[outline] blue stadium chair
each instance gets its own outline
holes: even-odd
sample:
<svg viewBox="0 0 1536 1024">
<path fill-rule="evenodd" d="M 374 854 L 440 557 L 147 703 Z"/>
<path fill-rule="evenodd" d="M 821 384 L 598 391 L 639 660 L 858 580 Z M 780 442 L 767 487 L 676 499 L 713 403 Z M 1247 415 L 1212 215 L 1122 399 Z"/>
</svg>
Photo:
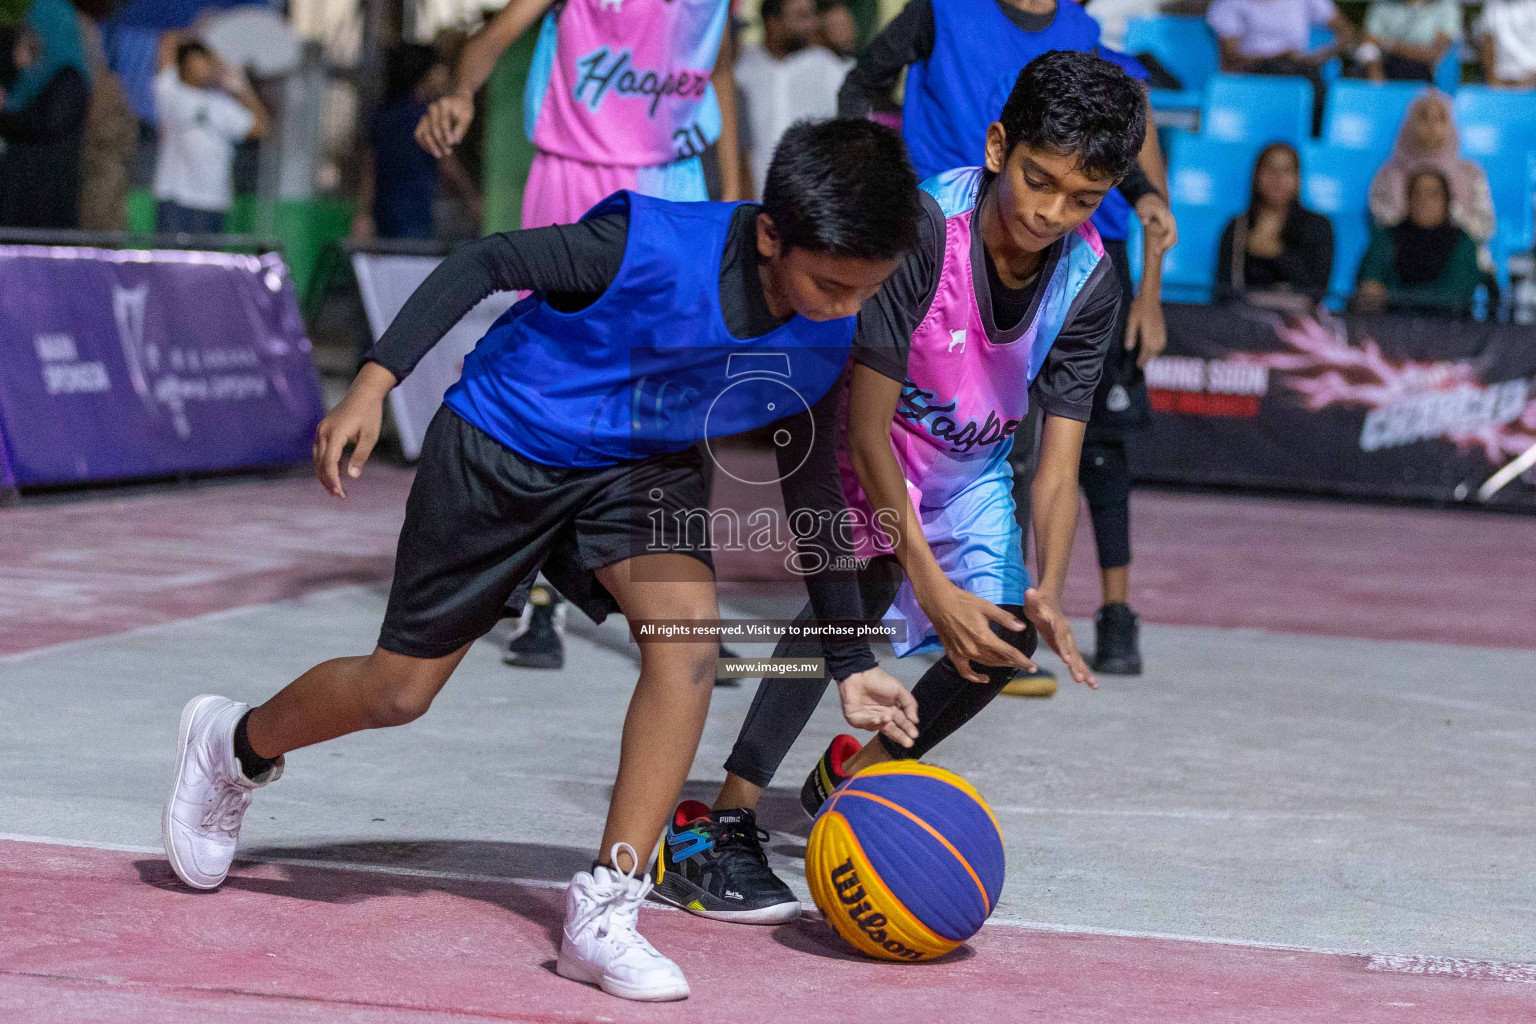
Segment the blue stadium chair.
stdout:
<svg viewBox="0 0 1536 1024">
<path fill-rule="evenodd" d="M 1202 17 L 1163 16 L 1149 19 L 1135 18 L 1128 22 L 1123 49 L 1130 54 L 1151 53 L 1183 85 L 1181 90 L 1153 89 L 1151 96 L 1153 107 L 1160 109 L 1193 109 L 1200 108 L 1206 83 L 1219 67 L 1219 47 L 1214 33 Z"/>
<path fill-rule="evenodd" d="M 1208 82 L 1201 117 L 1201 133 L 1219 141 L 1267 143 L 1273 141 L 1286 141 L 1298 146 L 1311 135 L 1313 92 L 1310 84 L 1305 78 L 1217 74 Z"/>
<path fill-rule="evenodd" d="M 1373 154 L 1334 146 L 1324 142 L 1311 142 L 1300 148 L 1302 204 L 1313 211 L 1332 217 L 1345 216 L 1364 216 L 1368 206 L 1369 185 L 1379 165 Z"/>
<path fill-rule="evenodd" d="M 1487 175 L 1497 220 L 1497 238 L 1503 251 L 1507 253 L 1522 253 L 1530 250 L 1536 242 L 1536 150 L 1529 152 L 1507 152 L 1479 160 Z M 1536 136 L 1530 140 L 1536 147 Z"/>
<path fill-rule="evenodd" d="M 1164 296 L 1170 301 L 1204 302 L 1210 298 L 1220 237 L 1228 220 L 1245 209 L 1249 198 L 1253 165 L 1261 142 L 1225 142 L 1183 132 L 1174 134 L 1169 149 L 1170 204 L 1179 225 L 1180 240 L 1164 261 Z"/>
<path fill-rule="evenodd" d="M 1433 74 L 1434 84 L 1443 91 L 1454 95 L 1460 87 L 1462 71 L 1462 42 L 1454 43 L 1435 68 Z"/>
<path fill-rule="evenodd" d="M 1334 32 L 1325 26 L 1313 26 L 1310 32 L 1309 45 L 1309 51 L 1314 52 L 1332 46 L 1336 43 L 1336 36 Z M 1339 79 L 1343 72 L 1343 63 L 1341 58 L 1336 56 L 1321 67 L 1321 76 L 1325 82 L 1331 83 Z"/>
<path fill-rule="evenodd" d="M 1391 149 L 1409 105 L 1426 87 L 1421 83 L 1399 82 L 1374 83 L 1358 80 L 1340 80 L 1331 86 L 1326 97 L 1323 139 L 1334 147 L 1370 151 L 1383 157 Z"/>
<path fill-rule="evenodd" d="M 1460 130 L 1462 153 L 1475 160 L 1536 149 L 1536 90 L 1517 91 L 1494 89 L 1485 86 L 1467 85 L 1459 89 L 1455 97 L 1455 115 Z"/>
<path fill-rule="evenodd" d="M 1366 214 L 1362 212 L 1330 215 L 1334 236 L 1334 258 L 1329 287 L 1330 308 L 1341 308 L 1346 300 L 1353 294 L 1360 265 L 1370 240 L 1370 228 Z"/>
</svg>

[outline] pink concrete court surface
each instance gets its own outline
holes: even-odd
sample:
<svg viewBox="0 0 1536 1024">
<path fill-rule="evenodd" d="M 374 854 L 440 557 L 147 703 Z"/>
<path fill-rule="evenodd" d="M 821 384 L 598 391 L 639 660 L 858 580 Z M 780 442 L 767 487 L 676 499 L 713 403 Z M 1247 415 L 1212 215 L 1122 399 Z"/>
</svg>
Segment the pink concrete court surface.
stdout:
<svg viewBox="0 0 1536 1024">
<path fill-rule="evenodd" d="M 248 481 L 31 500 L 0 515 L 0 973 L 0 1022 L 43 1022 L 857 1021 L 1450 1024 L 1536 1021 L 1536 765 L 1536 520 L 1508 515 L 1157 492 L 1137 493 L 1134 602 L 1143 616 L 1147 674 L 1038 701 L 1001 699 L 931 757 L 971 779 L 994 806 L 1008 850 L 1008 879 L 993 922 L 957 953 L 932 965 L 877 964 L 851 953 L 814 914 L 779 928 L 724 925 L 655 906 L 642 914 L 642 930 L 687 972 L 694 994 L 682 1004 L 628 1004 L 553 974 L 567 878 L 591 859 L 607 800 L 635 657 L 620 623 L 572 623 L 561 672 L 514 671 L 499 663 L 500 630 L 474 649 L 429 715 L 411 727 L 357 735 L 291 755 L 285 779 L 258 794 L 246 823 L 243 859 L 219 892 L 195 893 L 176 882 L 158 848 L 158 820 L 181 703 L 202 691 L 258 702 L 317 660 L 368 650 L 378 629 L 409 473 L 379 465 L 339 504 L 308 480 Z M 761 807 L 773 867 L 805 898 L 799 781 L 841 722 L 829 697 Z M 802 599 L 751 558 L 722 564 L 724 614 L 779 616 Z M 752 692 L 719 689 L 686 795 L 708 800 Z M 1087 617 L 1096 603 L 1091 536 L 1082 532 L 1069 591 L 1070 612 Z M 883 658 L 908 683 L 926 666 Z"/>
</svg>

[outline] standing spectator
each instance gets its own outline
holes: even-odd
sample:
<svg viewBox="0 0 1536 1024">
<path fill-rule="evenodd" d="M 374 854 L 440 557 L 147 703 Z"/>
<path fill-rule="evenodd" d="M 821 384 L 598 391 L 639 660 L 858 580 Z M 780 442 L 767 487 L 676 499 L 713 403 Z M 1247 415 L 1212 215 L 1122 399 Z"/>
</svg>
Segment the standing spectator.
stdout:
<svg viewBox="0 0 1536 1024">
<path fill-rule="evenodd" d="M 0 159 L 0 226 L 63 229 L 80 227 L 81 143 L 90 95 L 89 73 L 81 40 L 79 15 L 67 0 L 35 0 L 27 14 L 21 47 L 11 55 L 20 73 L 7 93 L 4 111 L 0 113 L 0 137 L 7 145 Z"/>
<path fill-rule="evenodd" d="M 414 137 L 416 126 L 428 111 L 431 102 L 443 93 L 448 71 L 438 62 L 433 47 L 422 44 L 399 44 L 386 55 L 384 94 L 380 107 L 370 119 L 368 128 L 369 150 L 365 155 L 361 178 L 363 186 L 353 230 L 354 239 L 434 238 L 434 206 L 438 191 L 439 172 L 470 207 L 474 221 L 480 218 L 478 190 L 454 153 L 439 161 L 423 150 Z"/>
<path fill-rule="evenodd" d="M 1487 177 L 1480 165 L 1459 157 L 1459 139 L 1449 95 L 1430 87 L 1409 106 L 1391 155 L 1374 176 L 1368 197 L 1372 219 L 1378 227 L 1394 227 L 1407 218 L 1407 182 L 1415 172 L 1426 168 L 1437 170 L 1450 187 L 1450 220 L 1468 234 L 1478 246 L 1484 248 L 1496 229 L 1496 218 Z M 1491 267 L 1491 259 L 1484 252 L 1483 261 L 1485 268 Z"/>
<path fill-rule="evenodd" d="M 1245 300 L 1253 304 L 1308 310 L 1326 296 L 1333 263 L 1334 243 L 1332 227 L 1327 217 L 1303 208 L 1300 201 L 1300 158 L 1295 148 L 1286 143 L 1272 143 L 1262 151 L 1255 165 L 1249 210 L 1228 222 L 1220 241 L 1216 279 L 1217 297 Z"/>
<path fill-rule="evenodd" d="M 1320 129 L 1326 91 L 1321 67 L 1335 56 L 1340 46 L 1351 49 L 1355 34 L 1354 26 L 1341 15 L 1332 0 L 1215 0 L 1207 13 L 1207 20 L 1218 37 L 1221 51 L 1221 68 L 1224 72 L 1306 77 L 1314 91 L 1314 134 Z M 1316 26 L 1326 26 L 1334 31 L 1338 45 L 1309 53 L 1311 30 Z"/>
<path fill-rule="evenodd" d="M 1453 223 L 1450 215 L 1451 185 L 1441 170 L 1424 168 L 1414 172 L 1406 184 L 1407 219 L 1392 228 L 1376 228 L 1361 265 L 1355 301 L 1357 310 L 1374 313 L 1384 309 L 1455 316 L 1469 316 L 1480 279 L 1476 244 L 1467 233 Z"/>
<path fill-rule="evenodd" d="M 1518 88 L 1536 87 L 1536 0 L 1486 0 L 1474 30 L 1479 43 L 1479 50 L 1486 81 L 1490 85 Z"/>
<path fill-rule="evenodd" d="M 1461 3 L 1457 0 L 1372 0 L 1364 24 L 1365 42 L 1356 52 L 1356 58 L 1364 67 L 1367 77 L 1374 81 L 1397 80 L 1433 81 L 1435 68 L 1453 46 L 1458 45 L 1463 36 Z"/>
<path fill-rule="evenodd" d="M 157 75 L 153 87 L 159 126 L 159 143 L 154 186 L 157 201 L 157 231 L 169 233 L 215 234 L 223 231 L 226 213 L 233 200 L 232 171 L 235 145 L 248 138 L 258 139 L 265 134 L 268 122 L 266 111 L 241 72 L 229 70 L 205 44 L 168 31 L 161 42 Z"/>
<path fill-rule="evenodd" d="M 754 195 L 761 193 L 773 152 L 785 130 L 800 119 L 830 117 L 837 112 L 837 92 L 851 64 L 815 42 L 820 29 L 815 0 L 762 0 L 764 42 L 743 47 L 734 72 L 744 105 L 745 144 Z"/>
<path fill-rule="evenodd" d="M 86 17 L 82 22 L 82 29 L 93 85 L 84 131 L 82 155 L 80 226 L 85 230 L 122 231 L 127 229 L 127 202 L 132 168 L 139 143 L 139 122 L 131 107 L 123 83 L 107 66 L 98 23 Z"/>
<path fill-rule="evenodd" d="M 844 0 L 824 0 L 820 5 L 818 18 L 819 22 L 818 42 L 851 65 L 858 47 L 858 31 L 856 22 L 850 9 Z"/>
</svg>

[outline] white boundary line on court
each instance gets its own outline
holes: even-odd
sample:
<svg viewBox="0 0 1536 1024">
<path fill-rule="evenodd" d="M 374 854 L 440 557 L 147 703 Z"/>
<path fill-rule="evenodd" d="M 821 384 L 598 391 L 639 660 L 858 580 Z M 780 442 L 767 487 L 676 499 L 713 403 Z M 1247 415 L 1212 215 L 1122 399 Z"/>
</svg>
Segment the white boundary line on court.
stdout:
<svg viewBox="0 0 1536 1024">
<path fill-rule="evenodd" d="M 133 627 L 120 631 L 77 639 L 0 655 L 0 665 L 17 663 L 38 657 L 57 654 L 145 635 L 150 635 L 181 626 L 215 622 L 252 614 L 295 602 L 336 597 L 348 592 L 371 592 L 373 588 L 362 584 L 344 584 L 273 601 L 213 610 L 185 617 Z"/>
<path fill-rule="evenodd" d="M 1395 954 L 1303 946 L 1272 942 L 1130 930 L 1013 919 L 994 919 L 990 924 L 1056 934 L 1170 941 L 1309 954 L 1367 958 L 1366 969 L 1372 971 L 1451 977 L 1478 980 L 1536 984 L 1536 964 L 1429 955 Z M 329 860 L 276 857 L 241 859 L 244 863 L 299 867 L 445 881 L 473 882 L 558 890 L 566 889 L 567 883 L 558 881 Z M 163 848 L 8 833 L 0 833 L 0 841 L 163 856 Z M 660 910 L 677 910 L 661 904 L 650 904 Z"/>
</svg>

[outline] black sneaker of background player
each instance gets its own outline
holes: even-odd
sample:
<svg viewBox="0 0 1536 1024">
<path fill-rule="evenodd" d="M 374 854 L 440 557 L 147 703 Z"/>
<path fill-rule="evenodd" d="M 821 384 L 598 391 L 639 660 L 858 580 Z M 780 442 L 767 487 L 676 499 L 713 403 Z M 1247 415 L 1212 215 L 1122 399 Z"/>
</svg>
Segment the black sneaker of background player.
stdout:
<svg viewBox="0 0 1536 1024">
<path fill-rule="evenodd" d="M 514 634 L 503 654 L 504 664 L 534 669 L 561 669 L 565 661 L 560 620 L 564 615 L 560 600 L 550 589 L 537 584 L 530 593 L 528 610 L 520 631 Z"/>
<path fill-rule="evenodd" d="M 1140 675 L 1142 671 L 1142 658 L 1139 649 L 1139 620 L 1126 603 L 1105 603 L 1098 611 L 1095 617 L 1096 642 L 1094 655 L 1090 663 L 1095 672 L 1107 675 Z"/>
<path fill-rule="evenodd" d="M 662 842 L 653 896 L 704 918 L 750 924 L 779 924 L 797 919 L 801 912 L 800 903 L 790 888 L 770 870 L 762 843 L 768 835 L 757 827 L 754 811 L 745 809 L 711 811 L 699 801 L 686 801 L 679 806 Z"/>
<path fill-rule="evenodd" d="M 842 734 L 836 736 L 804 782 L 801 793 L 801 803 L 806 814 L 814 819 L 835 788 L 852 776 L 844 772 L 844 764 L 862 749 L 861 743 L 852 735 Z"/>
</svg>

